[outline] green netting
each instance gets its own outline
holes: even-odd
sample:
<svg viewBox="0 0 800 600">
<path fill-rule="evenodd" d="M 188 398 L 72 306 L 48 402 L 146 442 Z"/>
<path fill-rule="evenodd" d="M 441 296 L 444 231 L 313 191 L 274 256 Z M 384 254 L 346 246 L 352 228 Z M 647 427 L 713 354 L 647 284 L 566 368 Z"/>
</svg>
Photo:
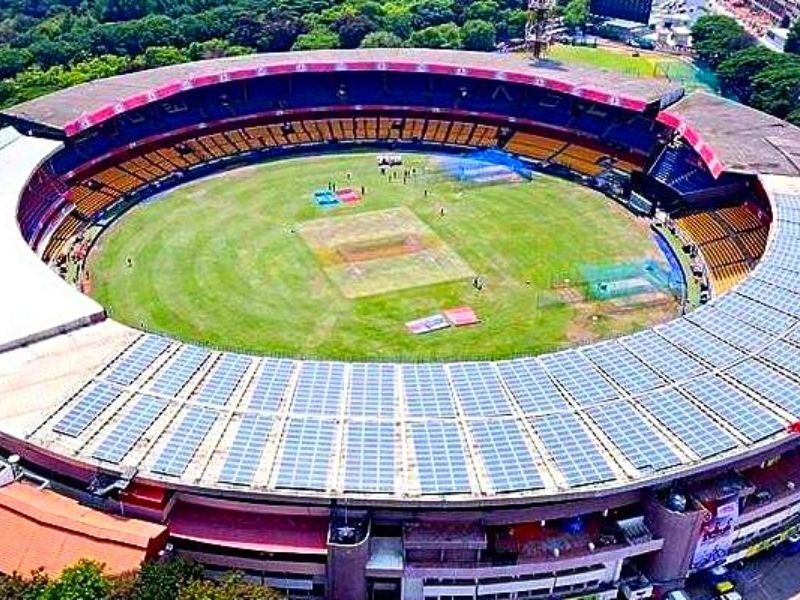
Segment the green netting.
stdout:
<svg viewBox="0 0 800 600">
<path fill-rule="evenodd" d="M 587 298 L 595 300 L 607 300 L 615 298 L 626 297 L 649 293 L 666 292 L 675 293 L 680 283 L 676 281 L 668 269 L 652 259 L 647 259 L 643 261 L 599 265 L 585 264 L 578 267 L 579 281 Z"/>
</svg>

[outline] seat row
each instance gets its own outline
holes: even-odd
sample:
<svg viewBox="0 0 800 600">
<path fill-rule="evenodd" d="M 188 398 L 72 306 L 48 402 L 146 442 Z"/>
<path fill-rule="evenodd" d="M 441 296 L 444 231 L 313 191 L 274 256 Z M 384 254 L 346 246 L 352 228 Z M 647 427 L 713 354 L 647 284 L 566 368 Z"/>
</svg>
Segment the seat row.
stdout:
<svg viewBox="0 0 800 600">
<path fill-rule="evenodd" d="M 596 176 L 608 169 L 610 164 L 617 169 L 627 172 L 633 171 L 637 167 L 632 163 L 621 159 L 613 158 L 606 153 L 589 148 L 540 135 L 524 132 L 516 132 L 509 140 L 504 149 L 519 155 L 545 162 L 556 163 L 588 176 Z"/>
<path fill-rule="evenodd" d="M 249 126 L 200 136 L 149 151 L 121 162 L 72 185 L 69 192 L 71 200 L 84 217 L 90 218 L 114 203 L 117 199 L 147 183 L 160 179 L 173 172 L 234 155 L 269 148 L 315 143 L 347 141 L 392 140 L 424 142 L 474 147 L 492 147 L 497 145 L 499 130 L 497 126 L 450 120 L 403 117 L 356 117 L 289 121 L 284 123 Z"/>
<path fill-rule="evenodd" d="M 697 244 L 703 256 L 714 293 L 719 295 L 727 291 L 745 277 L 765 250 L 768 236 L 768 226 L 745 204 L 717 209 L 712 211 L 692 214 L 676 219 L 675 223 L 692 240 Z"/>
</svg>

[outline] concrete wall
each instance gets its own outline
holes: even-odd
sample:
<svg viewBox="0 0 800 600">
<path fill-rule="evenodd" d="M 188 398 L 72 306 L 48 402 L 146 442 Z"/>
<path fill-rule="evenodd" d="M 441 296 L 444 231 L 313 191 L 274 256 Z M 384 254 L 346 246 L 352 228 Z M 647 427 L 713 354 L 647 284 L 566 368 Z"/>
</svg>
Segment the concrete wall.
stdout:
<svg viewBox="0 0 800 600">
<path fill-rule="evenodd" d="M 680 513 L 669 510 L 657 499 L 654 494 L 645 499 L 645 521 L 655 537 L 663 539 L 663 550 L 649 556 L 647 574 L 655 584 L 662 583 L 666 588 L 680 587 L 688 572 L 699 534 L 702 522 L 702 513 L 698 511 Z"/>
</svg>

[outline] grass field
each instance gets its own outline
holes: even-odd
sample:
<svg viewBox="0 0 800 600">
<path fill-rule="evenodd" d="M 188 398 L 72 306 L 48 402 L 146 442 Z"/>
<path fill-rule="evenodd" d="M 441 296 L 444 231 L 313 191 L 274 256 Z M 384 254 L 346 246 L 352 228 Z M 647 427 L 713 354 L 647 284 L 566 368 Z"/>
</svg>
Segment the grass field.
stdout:
<svg viewBox="0 0 800 600">
<path fill-rule="evenodd" d="M 578 263 L 604 263 L 639 258 L 654 250 L 646 226 L 601 195 L 574 184 L 542 175 L 529 182 L 466 187 L 436 174 L 436 157 L 407 154 L 405 168 L 416 168 L 419 174 L 407 184 L 382 176 L 375 164 L 375 152 L 283 160 L 240 170 L 193 183 L 131 211 L 100 238 L 89 262 L 94 296 L 107 307 L 111 316 L 128 324 L 223 348 L 256 352 L 344 358 L 421 358 L 498 357 L 551 350 L 570 340 L 585 319 L 571 304 L 539 308 L 539 296 L 550 288 L 553 278 L 572 272 Z M 387 293 L 348 298 L 324 266 L 303 230 L 323 231 L 336 218 L 339 225 L 326 236 L 333 248 L 335 235 L 347 230 L 347 218 L 387 209 L 402 209 L 415 229 L 393 239 L 348 241 L 345 258 L 376 252 L 389 261 L 401 260 L 396 254 L 430 247 L 451 249 L 458 269 L 451 280 L 421 286 L 406 262 L 395 272 L 403 283 Z M 404 322 L 460 305 L 471 305 L 483 321 L 480 325 L 416 336 L 406 333 Z M 367 187 L 361 204 L 322 209 L 311 200 L 312 193 L 334 179 L 342 187 L 349 171 L 353 188 Z M 592 336 L 645 326 L 650 316 L 645 313 L 616 320 L 602 319 Z M 472 276 L 479 275 L 486 281 L 482 292 L 472 287 Z"/>
<path fill-rule="evenodd" d="M 580 64 L 606 70 L 621 72 L 634 77 L 651 78 L 666 78 L 689 89 L 704 89 L 715 92 L 717 86 L 713 74 L 704 72 L 687 61 L 671 55 L 654 51 L 638 50 L 633 48 L 600 46 L 596 47 L 571 46 L 558 44 L 551 47 L 550 58 L 568 63 Z"/>
</svg>

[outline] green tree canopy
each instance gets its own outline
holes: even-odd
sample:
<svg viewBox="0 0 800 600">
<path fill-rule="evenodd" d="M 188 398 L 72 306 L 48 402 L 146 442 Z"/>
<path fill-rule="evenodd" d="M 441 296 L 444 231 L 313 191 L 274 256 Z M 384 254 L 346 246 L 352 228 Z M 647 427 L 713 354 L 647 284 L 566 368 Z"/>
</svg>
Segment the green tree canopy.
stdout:
<svg viewBox="0 0 800 600">
<path fill-rule="evenodd" d="M 398 48 L 404 45 L 403 39 L 391 32 L 385 31 L 376 31 L 365 36 L 360 45 L 363 48 Z"/>
<path fill-rule="evenodd" d="M 8 576 L 0 575 L 0 599 L 5 600 L 286 600 L 284 595 L 268 587 L 247 582 L 241 575 L 232 572 L 220 581 L 211 581 L 203 578 L 203 568 L 198 564 L 178 559 L 174 561 L 147 563 L 138 571 L 113 576 L 105 573 L 103 565 L 90 561 L 82 561 L 64 570 L 57 578 L 46 577 L 41 570 L 25 577 L 15 573 Z"/>
<path fill-rule="evenodd" d="M 792 59 L 784 55 L 773 51 L 762 45 L 755 45 L 739 51 L 721 63 L 716 71 L 723 92 L 734 96 L 746 103 L 750 102 L 754 77 L 767 68 L 780 63 L 785 63 Z"/>
<path fill-rule="evenodd" d="M 752 103 L 754 107 L 779 117 L 786 118 L 797 110 L 800 96 L 800 62 L 793 62 L 789 64 L 777 64 L 764 69 L 753 78 L 752 91 Z"/>
<path fill-rule="evenodd" d="M 789 30 L 784 48 L 785 53 L 800 54 L 800 19 L 797 19 L 791 26 Z"/>
<path fill-rule="evenodd" d="M 492 22 L 496 20 L 500 10 L 498 3 L 493 0 L 479 0 L 467 5 L 464 15 L 467 20 L 472 20 L 477 19 Z"/>
<path fill-rule="evenodd" d="M 339 36 L 336 32 L 324 27 L 320 26 L 309 32 L 299 35 L 291 49 L 294 50 L 302 50 L 325 49 L 336 48 L 340 47 L 340 41 Z"/>
<path fill-rule="evenodd" d="M 453 0 L 419 0 L 411 6 L 412 22 L 412 26 L 417 30 L 450 23 L 456 21 L 456 14 L 454 10 L 454 4 Z"/>
<path fill-rule="evenodd" d="M 564 9 L 563 15 L 564 23 L 567 27 L 578 29 L 584 29 L 589 21 L 589 4 L 588 0 L 569 0 Z"/>
<path fill-rule="evenodd" d="M 339 36 L 341 47 L 346 48 L 355 48 L 359 46 L 366 35 L 373 32 L 377 29 L 377 25 L 369 18 L 362 15 L 345 14 L 340 17 L 332 24 L 332 28 Z"/>
<path fill-rule="evenodd" d="M 461 35 L 463 48 L 470 50 L 481 51 L 490 51 L 494 49 L 496 44 L 496 30 L 494 25 L 486 20 L 474 19 L 466 22 L 461 30 Z"/>
<path fill-rule="evenodd" d="M 409 45 L 413 47 L 442 48 L 457 49 L 461 47 L 461 30 L 455 23 L 447 23 L 439 25 L 413 32 L 409 39 Z"/>
<path fill-rule="evenodd" d="M 59 578 L 49 583 L 37 600 L 75 600 L 104 599 L 108 597 L 111 586 L 104 573 L 104 566 L 91 561 L 83 560 L 75 565 L 64 570 Z"/>
<path fill-rule="evenodd" d="M 733 18 L 721 15 L 705 15 L 700 17 L 692 28 L 692 37 L 694 51 L 699 60 L 714 69 L 721 63 L 737 52 L 753 44 L 753 41 L 740 24 Z"/>
<path fill-rule="evenodd" d="M 7 78 L 15 75 L 27 67 L 33 62 L 34 58 L 31 52 L 26 49 L 12 48 L 8 46 L 4 46 L 0 48 L 0 78 Z"/>
</svg>

